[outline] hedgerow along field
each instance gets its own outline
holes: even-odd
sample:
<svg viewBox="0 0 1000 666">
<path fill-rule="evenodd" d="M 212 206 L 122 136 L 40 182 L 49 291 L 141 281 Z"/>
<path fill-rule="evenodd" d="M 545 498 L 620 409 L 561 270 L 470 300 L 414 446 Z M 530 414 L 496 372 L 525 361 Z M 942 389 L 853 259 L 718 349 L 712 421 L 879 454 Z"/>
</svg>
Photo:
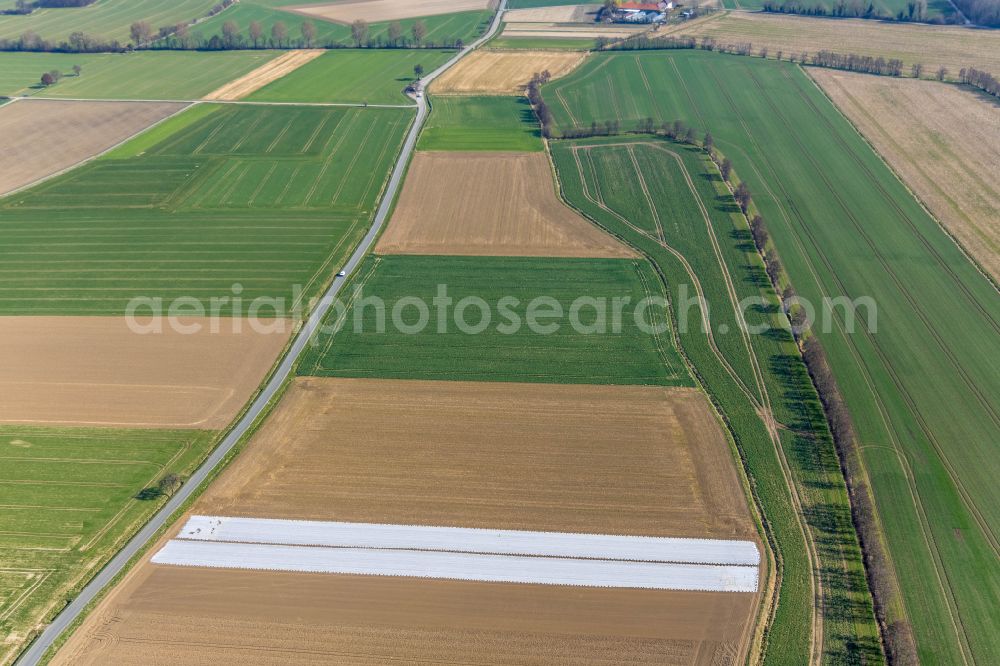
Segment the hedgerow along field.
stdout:
<svg viewBox="0 0 1000 666">
<path fill-rule="evenodd" d="M 872 0 L 871 3 L 876 11 L 889 18 L 895 18 L 899 12 L 907 13 L 908 9 L 906 0 Z M 926 4 L 926 15 L 928 19 L 945 16 L 953 13 L 955 8 L 946 0 L 929 0 Z M 762 10 L 766 0 L 721 0 L 721 6 L 725 9 L 752 10 Z M 832 0 L 821 0 L 810 5 L 824 8 L 832 13 L 837 3 Z"/>
<path fill-rule="evenodd" d="M 0 648 L 0 662 L 7 663 L 25 646 L 35 625 L 50 618 L 74 594 L 168 498 L 158 490 L 158 482 L 169 474 L 188 475 L 208 452 L 215 438 L 214 433 L 203 431 L 65 429 L 0 425 L 0 484 L 4 489 L 4 509 L 0 516 L 0 630 L 7 639 Z"/>
<path fill-rule="evenodd" d="M 594 56 L 578 71 L 546 87 L 543 93 L 561 127 L 589 125 L 591 121 L 619 120 L 626 130 L 647 116 L 658 122 L 682 119 L 702 132 L 707 129 L 749 185 L 798 294 L 821 308 L 825 297 L 871 298 L 878 307 L 877 333 L 867 331 L 864 307 L 852 334 L 842 307 L 829 317 L 829 329 L 818 331 L 854 420 L 895 572 L 902 585 L 903 603 L 889 608 L 889 621 L 911 625 L 922 660 L 956 664 L 964 659 L 990 663 L 1000 660 L 1000 627 L 992 610 L 1000 593 L 1000 580 L 988 573 L 996 569 L 1000 487 L 995 483 L 994 444 L 1000 440 L 1000 358 L 1000 305 L 995 288 L 967 259 L 799 67 L 791 64 L 703 52 L 671 51 Z"/>
<path fill-rule="evenodd" d="M 249 101 L 301 102 L 306 103 L 333 103 L 412 104 L 412 100 L 404 95 L 403 90 L 416 81 L 414 66 L 419 65 L 429 74 L 455 55 L 455 51 L 422 49 L 345 49 L 330 51 L 248 96 Z"/>
<path fill-rule="evenodd" d="M 634 304 L 649 296 L 664 296 L 647 264 L 635 260 L 410 256 L 374 256 L 359 270 L 355 287 L 343 295 L 348 308 L 334 309 L 326 322 L 329 330 L 318 334 L 301 362 L 299 374 L 338 377 L 586 384 L 636 384 L 687 386 L 692 384 L 668 333 L 645 333 L 635 324 L 634 309 L 626 309 L 620 334 L 613 331 L 611 299 L 629 297 Z M 607 328 L 586 333 L 575 330 L 569 318 L 572 301 L 584 296 L 608 300 Z M 548 304 L 539 305 L 545 313 L 561 307 L 563 315 L 540 317 L 537 323 L 546 327 L 557 323 L 557 330 L 536 332 L 527 325 L 528 306 L 535 298 L 548 298 Z M 398 307 L 400 321 L 406 326 L 416 326 L 420 316 L 417 308 L 399 300 L 416 297 L 432 308 L 427 326 L 416 333 L 394 325 L 392 310 Z M 476 304 L 458 305 L 466 298 L 485 299 L 490 311 L 488 324 L 479 332 L 462 331 L 454 320 L 459 315 L 476 331 L 487 321 Z M 439 294 L 439 285 L 445 285 L 453 303 L 447 307 L 445 324 L 441 326 L 433 299 Z M 386 303 L 384 326 L 380 331 L 378 308 L 361 300 L 374 295 Z M 593 306 L 580 309 L 579 320 L 585 326 L 594 326 L 598 316 Z M 665 324 L 663 308 L 650 307 L 647 320 Z M 504 297 L 518 300 L 505 302 L 512 316 L 502 312 Z M 339 333 L 331 334 L 337 323 L 342 323 Z"/>
<path fill-rule="evenodd" d="M 196 100 L 225 84 L 253 70 L 279 55 L 281 51 L 239 51 L 217 52 L 144 51 L 126 54 L 0 53 L 0 95 L 28 95 L 57 98 L 108 99 Z M 45 87 L 40 84 L 42 74 L 55 69 L 65 75 L 54 85 Z M 83 67 L 80 76 L 73 75 L 74 64 Z"/>
<path fill-rule="evenodd" d="M 119 315 L 134 296 L 161 298 L 193 297 L 208 307 L 210 298 L 240 295 L 246 305 L 259 296 L 285 299 L 285 306 L 306 305 L 330 280 L 367 229 L 414 114 L 407 109 L 382 109 L 232 105 L 220 108 L 148 148 L 148 137 L 138 136 L 139 150 L 123 145 L 120 159 L 102 159 L 0 202 L 1 314 Z M 218 312 L 224 317 L 233 312 L 236 304 L 231 301 Z M 259 316 L 274 316 L 273 308 L 265 308 Z M 201 113 L 201 105 L 185 113 Z"/>
<path fill-rule="evenodd" d="M 430 151 L 540 151 L 544 149 L 540 128 L 527 99 L 520 97 L 477 96 L 435 96 L 432 102 L 433 111 L 422 132 L 417 146 L 419 150 Z"/>
<path fill-rule="evenodd" d="M 161 0 L 101 0 L 89 6 L 44 9 L 38 10 L 29 15 L 0 15 L 0 39 L 15 39 L 27 31 L 32 31 L 47 41 L 58 42 L 66 39 L 72 32 L 83 32 L 90 36 L 119 41 L 124 45 L 130 42 L 130 26 L 136 21 L 147 21 L 156 29 L 194 20 L 206 16 L 218 0 L 172 0 L 168 3 Z"/>
<path fill-rule="evenodd" d="M 818 654 L 850 663 L 878 663 L 882 660 L 878 632 L 839 463 L 821 408 L 761 262 L 749 238 L 748 227 L 717 172 L 701 151 L 658 140 L 615 139 L 551 143 L 559 178 L 569 203 L 649 256 L 672 296 L 680 347 L 727 420 L 781 559 L 781 583 L 775 616 L 767 631 L 766 663 L 800 664 L 809 661 L 811 634 Z M 738 301 L 758 297 L 764 304 L 745 311 L 749 325 L 768 324 L 771 330 L 764 335 L 742 335 L 735 313 Z M 704 297 L 711 323 L 706 329 L 700 322 L 705 314 L 699 306 L 688 308 L 684 303 L 699 294 Z M 770 432 L 761 418 L 762 411 L 772 412 L 778 426 Z M 820 601 L 819 625 L 812 627 L 814 594 Z M 811 543 L 804 541 L 801 523 L 808 531 Z M 809 587 L 815 571 L 820 587 Z"/>
<path fill-rule="evenodd" d="M 302 38 L 301 25 L 308 20 L 316 29 L 316 38 L 312 44 L 322 46 L 355 46 L 350 25 L 284 11 L 283 7 L 313 4 L 329 4 L 325 2 L 304 3 L 300 0 L 242 0 L 219 15 L 192 28 L 191 33 L 209 37 L 222 32 L 222 25 L 230 20 L 236 24 L 242 36 L 249 44 L 253 44 L 249 34 L 250 24 L 255 21 L 261 25 L 264 39 L 260 46 L 271 45 L 272 28 L 279 22 L 285 24 L 291 43 L 298 43 Z M 467 44 L 473 41 L 487 29 L 493 16 L 493 11 L 466 11 L 418 18 L 402 19 L 398 22 L 407 46 L 415 46 L 412 30 L 414 24 L 419 21 L 424 25 L 426 32 L 421 44 L 452 45 L 458 39 Z M 370 22 L 368 30 L 368 38 L 375 42 L 389 43 L 389 29 L 392 22 Z"/>
</svg>

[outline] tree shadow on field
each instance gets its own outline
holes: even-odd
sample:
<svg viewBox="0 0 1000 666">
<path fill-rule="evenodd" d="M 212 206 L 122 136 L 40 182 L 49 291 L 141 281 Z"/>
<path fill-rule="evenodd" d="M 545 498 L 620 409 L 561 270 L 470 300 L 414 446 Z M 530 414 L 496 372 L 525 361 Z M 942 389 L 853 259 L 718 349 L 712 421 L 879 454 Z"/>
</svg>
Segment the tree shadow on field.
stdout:
<svg viewBox="0 0 1000 666">
<path fill-rule="evenodd" d="M 134 497 L 134 499 L 142 501 L 152 501 L 162 497 L 164 493 L 159 488 L 153 487 L 148 487 L 139 491 Z"/>
<path fill-rule="evenodd" d="M 534 112 L 527 98 L 521 97 L 517 99 L 518 105 L 522 107 L 519 111 L 520 119 L 521 123 L 533 128 L 532 135 L 539 138 L 542 136 L 541 130 Z"/>
</svg>

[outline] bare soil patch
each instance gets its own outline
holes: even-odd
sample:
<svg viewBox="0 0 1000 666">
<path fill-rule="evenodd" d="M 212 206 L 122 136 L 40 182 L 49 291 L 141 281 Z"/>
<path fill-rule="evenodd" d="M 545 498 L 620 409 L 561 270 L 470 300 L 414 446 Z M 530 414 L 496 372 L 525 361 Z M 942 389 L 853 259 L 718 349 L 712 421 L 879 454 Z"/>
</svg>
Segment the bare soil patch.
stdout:
<svg viewBox="0 0 1000 666">
<path fill-rule="evenodd" d="M 962 245 L 996 280 L 1000 281 L 1000 185 L 995 174 L 1000 173 L 1000 105 L 968 90 L 931 81 L 903 80 L 816 69 L 809 71 L 819 84 Z"/>
<path fill-rule="evenodd" d="M 634 257 L 632 251 L 566 206 L 557 198 L 551 170 L 545 153 L 444 153 L 428 152 L 415 154 L 398 204 L 388 228 L 376 247 L 376 252 L 384 254 L 423 254 L 479 256 Z"/>
<path fill-rule="evenodd" d="M 656 664 L 729 663 L 752 609 L 754 595 L 513 585 L 373 577 L 211 570 L 155 566 L 145 562 L 108 597 L 55 658 L 58 664 L 147 664 L 152 653 L 162 662 L 193 664 L 230 663 L 237 654 L 242 664 L 304 663 L 413 663 L 596 664 L 619 663 Z"/>
<path fill-rule="evenodd" d="M 286 53 L 241 77 L 204 96 L 204 100 L 220 100 L 225 101 L 238 100 L 247 96 L 274 81 L 281 78 L 323 54 L 325 51 L 321 49 L 312 49 L 308 50 L 293 50 Z"/>
<path fill-rule="evenodd" d="M 506 22 L 502 37 L 540 37 L 571 38 L 596 38 L 600 37 L 623 38 L 649 31 L 649 26 L 627 26 L 619 24 L 566 24 L 554 22 Z"/>
<path fill-rule="evenodd" d="M 338 2 L 326 4 L 302 5 L 282 8 L 301 14 L 348 24 L 358 20 L 364 20 L 369 22 L 390 21 L 400 19 L 488 9 L 496 5 L 495 0 L 349 0 L 345 2 Z"/>
<path fill-rule="evenodd" d="M 433 83 L 433 91 L 438 94 L 522 94 L 534 73 L 548 70 L 554 79 L 564 76 L 580 65 L 587 55 L 583 52 L 537 51 L 493 51 L 481 49 L 467 56 Z"/>
<path fill-rule="evenodd" d="M 971 66 L 995 72 L 1000 70 L 1000 31 L 952 26 L 936 26 L 906 23 L 891 23 L 860 19 L 831 19 L 749 12 L 727 12 L 694 24 L 685 24 L 660 34 L 711 36 L 721 43 L 752 42 L 755 52 L 765 45 L 773 58 L 778 50 L 783 50 L 785 57 L 827 50 L 843 54 L 853 53 L 870 56 L 901 59 L 908 67 L 915 63 L 922 63 L 928 73 L 943 65 L 949 69 L 951 77 L 956 78 L 960 69 Z"/>
<path fill-rule="evenodd" d="M 0 153 L 3 157 L 3 166 L 0 170 L 0 196 L 61 172 L 111 148 L 150 126 L 185 108 L 185 103 L 107 102 L 82 102 L 32 99 L 13 102 L 0 107 Z"/>
<path fill-rule="evenodd" d="M 693 389 L 298 378 L 281 404 L 241 456 L 209 490 L 196 507 L 198 514 L 633 535 L 755 539 L 754 529 L 726 439 L 704 395 Z"/>
<path fill-rule="evenodd" d="M 529 23 L 533 22 L 550 23 L 594 23 L 597 12 L 601 9 L 601 4 L 582 4 L 580 5 L 569 5 L 510 10 L 504 16 L 505 21 L 517 23 Z"/>
<path fill-rule="evenodd" d="M 140 335 L 129 330 L 123 317 L 4 317 L 0 319 L 0 422 L 19 424 L 220 429 L 226 427 L 253 394 L 289 338 L 292 326 L 288 324 L 284 333 L 265 334 L 254 332 L 245 321 L 241 333 L 232 333 L 232 320 L 225 319 L 218 334 L 209 333 L 209 320 L 185 320 L 184 324 L 203 324 L 203 332 L 184 336 L 165 327 L 163 334 Z"/>
</svg>

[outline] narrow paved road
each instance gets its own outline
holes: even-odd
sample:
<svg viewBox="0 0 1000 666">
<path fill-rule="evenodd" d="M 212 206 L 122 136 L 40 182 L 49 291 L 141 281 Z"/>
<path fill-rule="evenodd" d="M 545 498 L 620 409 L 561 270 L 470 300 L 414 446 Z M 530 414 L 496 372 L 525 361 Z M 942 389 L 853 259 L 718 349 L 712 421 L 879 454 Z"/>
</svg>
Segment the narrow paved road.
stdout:
<svg viewBox="0 0 1000 666">
<path fill-rule="evenodd" d="M 189 479 L 154 516 L 111 560 L 37 638 L 16 662 L 20 666 L 35 666 L 58 638 L 83 612 L 87 605 L 96 598 L 167 523 L 170 518 L 195 492 L 249 430 L 290 375 L 297 360 L 320 325 L 346 282 L 346 278 L 337 277 L 319 302 L 270 380 L 245 414 L 223 441 Z M 349 277 L 363 261 L 385 222 L 413 151 L 420 131 L 429 113 L 426 95 L 420 95 L 416 100 L 417 115 L 396 163 L 385 194 L 370 229 L 344 268 Z M 502 15 L 506 7 L 506 0 L 501 0 L 496 16 L 486 33 L 424 79 L 424 88 L 463 57 L 493 36 L 500 27 Z"/>
</svg>

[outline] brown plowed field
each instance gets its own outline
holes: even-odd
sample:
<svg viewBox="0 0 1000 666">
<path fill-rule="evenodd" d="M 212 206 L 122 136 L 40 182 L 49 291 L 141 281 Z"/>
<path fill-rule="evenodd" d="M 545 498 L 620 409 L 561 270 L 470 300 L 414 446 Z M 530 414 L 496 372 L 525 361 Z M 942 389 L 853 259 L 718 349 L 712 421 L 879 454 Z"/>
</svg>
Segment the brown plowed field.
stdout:
<svg viewBox="0 0 1000 666">
<path fill-rule="evenodd" d="M 553 176 L 545 153 L 488 153 L 433 152 L 416 154 L 406 178 L 400 200 L 386 231 L 375 249 L 380 254 L 424 254 L 478 256 L 628 257 L 636 256 L 632 251 L 566 206 L 557 198 Z"/>
<path fill-rule="evenodd" d="M 241 99 L 274 81 L 281 78 L 323 54 L 325 51 L 321 49 L 295 50 L 286 53 L 241 77 L 204 96 L 204 100 L 214 100 L 229 101 Z"/>
<path fill-rule="evenodd" d="M 1000 184 L 996 176 L 1000 171 L 1000 106 L 968 90 L 931 81 L 904 80 L 814 69 L 809 72 L 826 92 L 965 248 L 996 280 L 1000 281 Z"/>
<path fill-rule="evenodd" d="M 754 528 L 726 439 L 704 395 L 694 389 L 310 378 L 299 378 L 242 455 L 205 494 L 196 509 L 200 514 L 638 535 L 731 538 L 754 538 Z"/>
<path fill-rule="evenodd" d="M 583 52 L 537 51 L 493 51 L 480 49 L 464 58 L 433 84 L 433 92 L 440 94 L 513 94 L 522 93 L 533 75 L 537 72 L 548 70 L 553 78 L 564 76 L 580 65 L 587 55 Z"/>
<path fill-rule="evenodd" d="M 224 320 L 219 334 L 208 333 L 208 320 L 188 320 L 184 323 L 204 323 L 205 331 L 194 335 L 182 335 L 165 327 L 163 334 L 139 335 L 129 330 L 123 317 L 1 317 L 0 322 L 0 422 L 22 424 L 219 429 L 226 427 L 255 391 L 291 335 L 291 323 L 285 333 L 265 334 L 253 332 L 245 322 L 241 333 L 232 333 L 232 320 Z"/>
<path fill-rule="evenodd" d="M 376 22 L 477 10 L 484 10 L 496 5 L 495 0 L 349 0 L 327 4 L 317 4 L 283 7 L 282 9 L 309 16 L 349 24 L 357 20 Z"/>
<path fill-rule="evenodd" d="M 586 665 L 591 664 L 732 664 L 744 625 L 751 615 L 754 595 L 520 585 L 393 578 L 214 570 L 156 566 L 145 562 L 98 607 L 52 663 L 73 665 L 174 663 L 179 664 L 314 664 L 457 663 Z"/>
<path fill-rule="evenodd" d="M 61 172 L 113 147 L 150 126 L 183 109 L 186 105 L 182 103 L 146 102 L 82 102 L 31 99 L 13 102 L 0 107 L 0 154 L 2 161 L 0 172 L 0 196 Z"/>
</svg>

